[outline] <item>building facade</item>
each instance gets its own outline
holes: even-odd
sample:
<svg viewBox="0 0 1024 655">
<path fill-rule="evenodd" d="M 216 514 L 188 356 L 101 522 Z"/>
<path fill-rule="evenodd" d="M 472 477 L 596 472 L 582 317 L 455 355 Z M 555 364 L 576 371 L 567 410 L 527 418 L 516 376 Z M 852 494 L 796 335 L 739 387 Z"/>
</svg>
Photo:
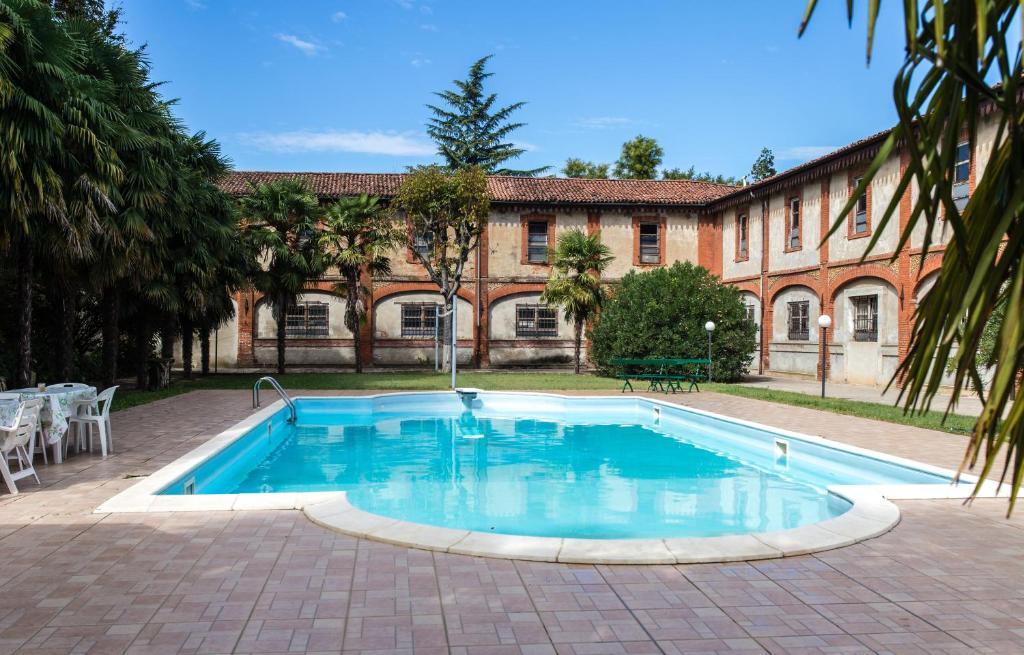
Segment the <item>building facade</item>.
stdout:
<svg viewBox="0 0 1024 655">
<path fill-rule="evenodd" d="M 899 199 L 899 215 L 882 227 L 878 222 L 892 198 L 907 161 L 903 151 L 890 156 L 844 224 L 824 240 L 888 133 L 879 133 L 753 185 L 736 187 L 699 182 L 490 177 L 491 212 L 477 252 L 467 265 L 458 306 L 458 353 L 462 363 L 482 367 L 563 365 L 572 361 L 572 328 L 557 311 L 539 302 L 551 269 L 550 255 L 558 235 L 571 228 L 600 233 L 615 258 L 604 277 L 612 284 L 628 272 L 685 261 L 698 263 L 741 290 L 749 316 L 759 326 L 758 349 L 751 372 L 782 372 L 818 377 L 822 350 L 816 318 L 824 312 L 834 318 L 828 341 L 828 378 L 841 382 L 885 384 L 907 350 L 916 305 L 935 281 L 948 233 L 933 234 L 933 245 L 925 254 L 920 230 L 901 248 L 898 239 L 908 220 L 917 189 L 912 188 Z M 434 358 L 435 309 L 439 295 L 410 250 L 394 253 L 391 277 L 371 280 L 372 302 L 362 334 L 363 362 L 379 366 L 431 366 Z M 329 273 L 324 279 L 310 282 L 297 307 L 287 315 L 287 363 L 302 366 L 347 366 L 354 362 L 354 340 L 343 323 L 344 299 L 334 288 L 338 280 Z M 245 368 L 274 365 L 276 324 L 265 299 L 251 291 L 236 295 L 236 319 L 216 332 L 217 366 Z M 365 193 L 389 199 L 402 183 L 402 174 L 292 173 L 236 172 L 224 180 L 223 189 L 240 196 L 250 183 L 298 176 L 325 203 L 346 195 Z M 995 136 L 989 123 L 984 122 L 973 148 L 965 138 L 957 152 L 956 195 L 964 203 L 984 168 Z M 868 257 L 861 259 L 873 238 L 878 241 Z"/>
</svg>

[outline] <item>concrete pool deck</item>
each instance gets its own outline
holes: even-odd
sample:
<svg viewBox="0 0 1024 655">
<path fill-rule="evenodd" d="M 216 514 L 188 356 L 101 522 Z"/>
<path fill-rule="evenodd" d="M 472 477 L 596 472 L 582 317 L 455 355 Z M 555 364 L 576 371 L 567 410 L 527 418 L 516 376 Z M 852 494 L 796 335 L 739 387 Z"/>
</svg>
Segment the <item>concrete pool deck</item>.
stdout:
<svg viewBox="0 0 1024 655">
<path fill-rule="evenodd" d="M 63 465 L 39 467 L 44 487 L 25 484 L 19 496 L 0 495 L 0 653 L 128 652 L 137 653 L 375 652 L 380 653 L 765 653 L 1024 653 L 1024 515 L 1005 520 L 1005 500 L 981 500 L 966 508 L 957 500 L 897 501 L 903 519 L 893 530 L 875 539 L 818 554 L 752 562 L 650 566 L 581 565 L 489 559 L 399 547 L 324 530 L 296 511 L 94 514 L 95 507 L 250 414 L 246 391 L 199 391 L 113 414 L 116 453 L 104 461 L 97 455 L 72 457 Z M 964 437 L 703 392 L 674 398 L 681 404 L 815 434 L 944 467 L 955 467 L 963 451 Z"/>
</svg>

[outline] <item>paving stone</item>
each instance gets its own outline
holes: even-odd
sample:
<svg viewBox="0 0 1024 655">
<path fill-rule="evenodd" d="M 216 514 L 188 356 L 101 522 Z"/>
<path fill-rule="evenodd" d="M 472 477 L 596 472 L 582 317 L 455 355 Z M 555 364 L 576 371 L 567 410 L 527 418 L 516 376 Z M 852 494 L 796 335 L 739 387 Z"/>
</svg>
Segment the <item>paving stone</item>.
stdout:
<svg viewBox="0 0 1024 655">
<path fill-rule="evenodd" d="M 136 481 L 124 476 L 149 474 L 252 413 L 246 391 L 201 391 L 114 413 L 112 418 L 117 451 L 104 461 L 98 454 L 73 456 L 63 465 L 39 466 L 43 486 L 24 485 L 20 496 L 0 495 L 0 653 L 234 653 L 503 654 L 550 655 L 554 653 L 892 653 L 909 654 L 1024 653 L 1024 568 L 1020 564 L 1024 514 L 1005 519 L 1005 500 L 980 500 L 967 507 L 955 500 L 898 501 L 902 519 L 896 529 L 869 541 L 811 555 L 717 564 L 593 565 L 494 559 L 400 547 L 325 530 L 294 509 L 93 515 L 93 509 Z M 676 402 L 784 427 L 796 424 L 834 439 L 953 468 L 959 463 L 963 437 L 708 393 L 674 396 Z"/>
</svg>

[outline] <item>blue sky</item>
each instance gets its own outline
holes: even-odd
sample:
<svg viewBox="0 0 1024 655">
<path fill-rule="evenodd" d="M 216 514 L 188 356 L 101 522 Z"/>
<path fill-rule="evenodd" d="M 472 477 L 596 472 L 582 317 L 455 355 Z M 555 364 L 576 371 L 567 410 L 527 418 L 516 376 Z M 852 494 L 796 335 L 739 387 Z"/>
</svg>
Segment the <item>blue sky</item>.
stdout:
<svg viewBox="0 0 1024 655">
<path fill-rule="evenodd" d="M 180 99 L 178 112 L 192 130 L 203 129 L 221 142 L 238 169 L 387 172 L 434 160 L 433 149 L 423 130 L 433 92 L 448 87 L 477 57 L 493 53 L 491 87 L 504 102 L 528 101 L 517 117 L 528 125 L 514 136 L 529 151 L 514 164 L 524 168 L 547 165 L 559 168 L 570 155 L 607 163 L 615 160 L 622 142 L 640 133 L 657 139 L 665 149 L 665 167 L 690 167 L 736 176 L 745 174 L 762 146 L 772 147 L 780 170 L 892 125 L 891 80 L 903 58 L 900 3 L 884 3 L 872 64 L 865 66 L 864 11 L 848 29 L 842 2 L 821 2 L 808 33 L 800 40 L 796 35 L 805 0 L 631 2 L 526 0 L 515 4 L 434 0 L 123 0 L 125 31 L 132 44 L 147 44 L 156 79 L 166 81 L 165 94 Z"/>
</svg>

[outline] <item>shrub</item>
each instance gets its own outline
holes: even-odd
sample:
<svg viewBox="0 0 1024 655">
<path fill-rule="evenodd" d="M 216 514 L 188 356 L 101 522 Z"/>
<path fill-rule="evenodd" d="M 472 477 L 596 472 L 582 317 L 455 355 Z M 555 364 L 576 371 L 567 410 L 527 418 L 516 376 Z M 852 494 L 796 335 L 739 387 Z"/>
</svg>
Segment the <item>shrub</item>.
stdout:
<svg viewBox="0 0 1024 655">
<path fill-rule="evenodd" d="M 709 319 L 715 322 L 712 351 L 712 378 L 721 381 L 735 381 L 747 373 L 756 345 L 756 325 L 745 317 L 745 308 L 738 289 L 721 283 L 706 269 L 687 262 L 643 272 L 631 272 L 625 276 L 611 299 L 606 303 L 599 320 L 591 331 L 593 362 L 607 372 L 611 358 L 641 358 L 654 357 L 677 358 L 702 358 L 707 356 L 707 333 L 704 326 Z"/>
</svg>

